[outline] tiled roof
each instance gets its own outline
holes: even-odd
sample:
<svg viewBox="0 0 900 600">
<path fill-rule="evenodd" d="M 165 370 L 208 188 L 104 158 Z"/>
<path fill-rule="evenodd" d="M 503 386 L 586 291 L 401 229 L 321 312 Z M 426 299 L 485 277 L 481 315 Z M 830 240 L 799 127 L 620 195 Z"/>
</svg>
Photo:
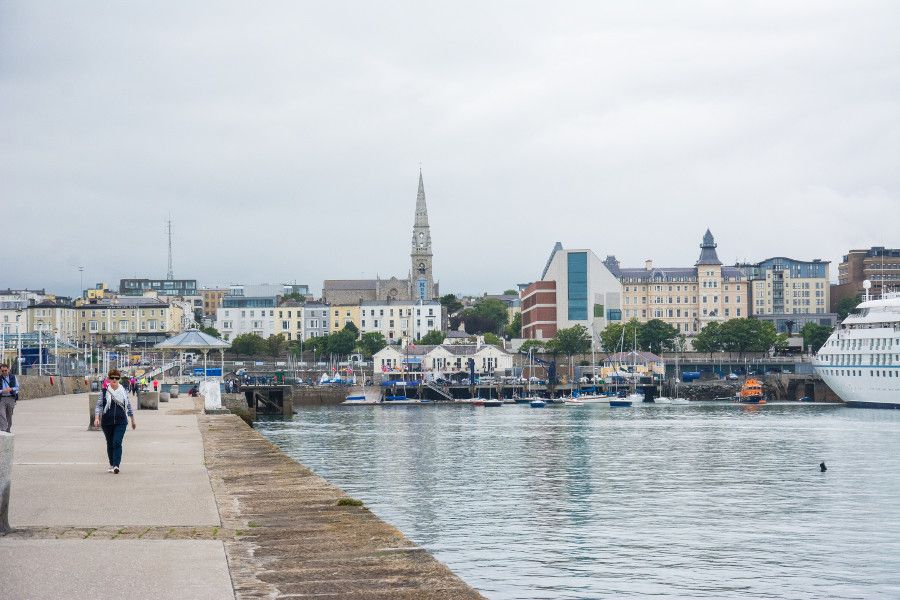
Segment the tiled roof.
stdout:
<svg viewBox="0 0 900 600">
<path fill-rule="evenodd" d="M 697 275 L 697 267 L 659 268 L 657 267 L 650 270 L 643 268 L 619 268 L 615 274 L 619 279 L 636 279 L 640 281 L 652 281 L 659 276 L 662 281 L 676 281 L 676 278 L 691 278 L 696 279 Z M 739 268 L 727 266 L 723 266 L 721 270 L 723 277 L 734 278 L 746 278 L 744 271 Z"/>
<path fill-rule="evenodd" d="M 81 309 L 126 308 L 139 307 L 154 308 L 158 307 L 161 308 L 169 306 L 168 302 L 163 301 L 157 298 L 149 297 L 122 297 L 118 298 L 105 298 L 85 303 L 77 307 Z"/>
<path fill-rule="evenodd" d="M 603 362 L 608 363 L 630 363 L 635 361 L 639 363 L 656 362 L 662 362 L 662 358 L 650 352 L 638 351 L 639 352 L 631 351 L 630 352 L 616 353 L 607 355 Z"/>
<path fill-rule="evenodd" d="M 409 299 L 411 300 L 366 300 L 359 303 L 360 306 L 409 306 L 418 305 L 434 307 L 440 305 L 440 302 L 434 300 L 421 302 L 418 300 Z"/>
<path fill-rule="evenodd" d="M 155 345 L 154 348 L 165 349 L 183 349 L 181 350 L 194 349 L 202 350 L 211 349 L 228 348 L 231 346 L 230 342 L 224 341 L 214 337 L 195 329 L 190 329 L 165 340 Z"/>
<path fill-rule="evenodd" d="M 359 280 L 325 280 L 323 283 L 323 289 L 328 290 L 373 290 L 377 288 L 377 280 L 373 279 L 361 279 Z"/>
<path fill-rule="evenodd" d="M 73 304 L 69 303 L 58 302 L 50 300 L 45 300 L 43 301 L 30 306 L 30 308 L 73 308 Z"/>
<path fill-rule="evenodd" d="M 393 347 L 398 353 L 413 356 L 423 356 L 436 349 L 440 348 L 455 356 L 469 356 L 474 355 L 482 349 L 487 347 L 487 345 L 478 346 L 473 344 L 452 344 L 430 345 L 411 344 L 405 349 Z M 506 350 L 492 345 L 492 347 L 506 354 Z"/>
</svg>

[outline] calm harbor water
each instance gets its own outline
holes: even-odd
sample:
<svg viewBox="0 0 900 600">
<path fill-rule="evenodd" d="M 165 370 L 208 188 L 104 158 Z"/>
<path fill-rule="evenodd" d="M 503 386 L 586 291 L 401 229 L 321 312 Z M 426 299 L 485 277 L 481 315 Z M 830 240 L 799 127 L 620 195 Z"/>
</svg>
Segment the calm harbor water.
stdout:
<svg viewBox="0 0 900 600">
<path fill-rule="evenodd" d="M 803 404 L 744 407 L 731 405 L 647 406 L 619 409 L 597 406 L 533 408 L 516 404 L 491 409 L 456 406 L 418 408 L 344 407 L 301 408 L 291 422 L 261 422 L 260 431 L 290 455 L 348 492 L 433 554 L 490 599 L 687 598 L 900 598 L 900 411 L 854 409 Z M 827 462 L 827 473 L 818 471 L 821 460 Z"/>
</svg>

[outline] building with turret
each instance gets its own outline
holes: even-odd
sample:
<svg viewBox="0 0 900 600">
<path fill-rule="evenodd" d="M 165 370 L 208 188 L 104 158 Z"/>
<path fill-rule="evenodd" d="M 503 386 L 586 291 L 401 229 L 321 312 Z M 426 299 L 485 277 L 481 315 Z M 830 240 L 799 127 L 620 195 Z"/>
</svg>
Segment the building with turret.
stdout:
<svg viewBox="0 0 900 600">
<path fill-rule="evenodd" d="M 439 287 L 433 276 L 433 254 L 423 177 L 420 169 L 412 235 L 409 272 L 406 278 L 393 277 L 386 279 L 341 279 L 325 280 L 323 284 L 323 298 L 328 305 L 358 305 L 363 302 L 380 301 L 418 301 L 427 302 L 439 297 Z"/>
<path fill-rule="evenodd" d="M 651 260 L 647 260 L 643 268 L 622 268 L 615 256 L 608 256 L 604 263 L 622 284 L 622 316 L 625 321 L 634 318 L 641 322 L 659 319 L 677 328 L 680 333 L 686 336 L 696 335 L 709 322 L 749 317 L 750 313 L 750 284 L 744 271 L 737 267 L 723 266 L 717 255 L 717 245 L 711 232 L 707 229 L 700 245 L 701 251 L 698 259 L 693 267 L 656 267 Z"/>
</svg>

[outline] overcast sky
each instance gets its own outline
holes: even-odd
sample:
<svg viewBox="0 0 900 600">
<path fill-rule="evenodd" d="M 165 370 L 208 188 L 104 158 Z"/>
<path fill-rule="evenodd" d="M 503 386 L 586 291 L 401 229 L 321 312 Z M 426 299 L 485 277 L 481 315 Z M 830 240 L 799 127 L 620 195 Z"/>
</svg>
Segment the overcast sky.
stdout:
<svg viewBox="0 0 900 600">
<path fill-rule="evenodd" d="M 722 261 L 757 261 L 774 255 L 831 260 L 834 280 L 841 255 L 851 247 L 900 246 L 900 2 L 443 2 L 243 2 L 0 2 L 0 195 L 3 211 L 0 287 L 47 287 L 59 293 L 76 293 L 82 264 L 86 283 L 166 274 L 165 218 L 171 213 L 175 223 L 174 275 L 212 284 L 298 281 L 319 292 L 323 279 L 407 275 L 419 162 L 423 168 L 435 256 L 434 273 L 444 292 L 491 293 L 538 278 L 554 242 L 618 256 L 624 265 L 692 266 L 705 228 L 715 233 Z"/>
</svg>

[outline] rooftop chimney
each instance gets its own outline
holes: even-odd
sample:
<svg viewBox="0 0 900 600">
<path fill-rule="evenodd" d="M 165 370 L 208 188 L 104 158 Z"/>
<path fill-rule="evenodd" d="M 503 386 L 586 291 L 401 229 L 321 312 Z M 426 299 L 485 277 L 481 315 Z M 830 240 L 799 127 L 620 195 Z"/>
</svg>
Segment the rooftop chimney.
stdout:
<svg viewBox="0 0 900 600">
<path fill-rule="evenodd" d="M 645 269 L 650 272 L 653 268 L 653 263 L 652 259 L 647 259 L 645 262 Z"/>
</svg>

